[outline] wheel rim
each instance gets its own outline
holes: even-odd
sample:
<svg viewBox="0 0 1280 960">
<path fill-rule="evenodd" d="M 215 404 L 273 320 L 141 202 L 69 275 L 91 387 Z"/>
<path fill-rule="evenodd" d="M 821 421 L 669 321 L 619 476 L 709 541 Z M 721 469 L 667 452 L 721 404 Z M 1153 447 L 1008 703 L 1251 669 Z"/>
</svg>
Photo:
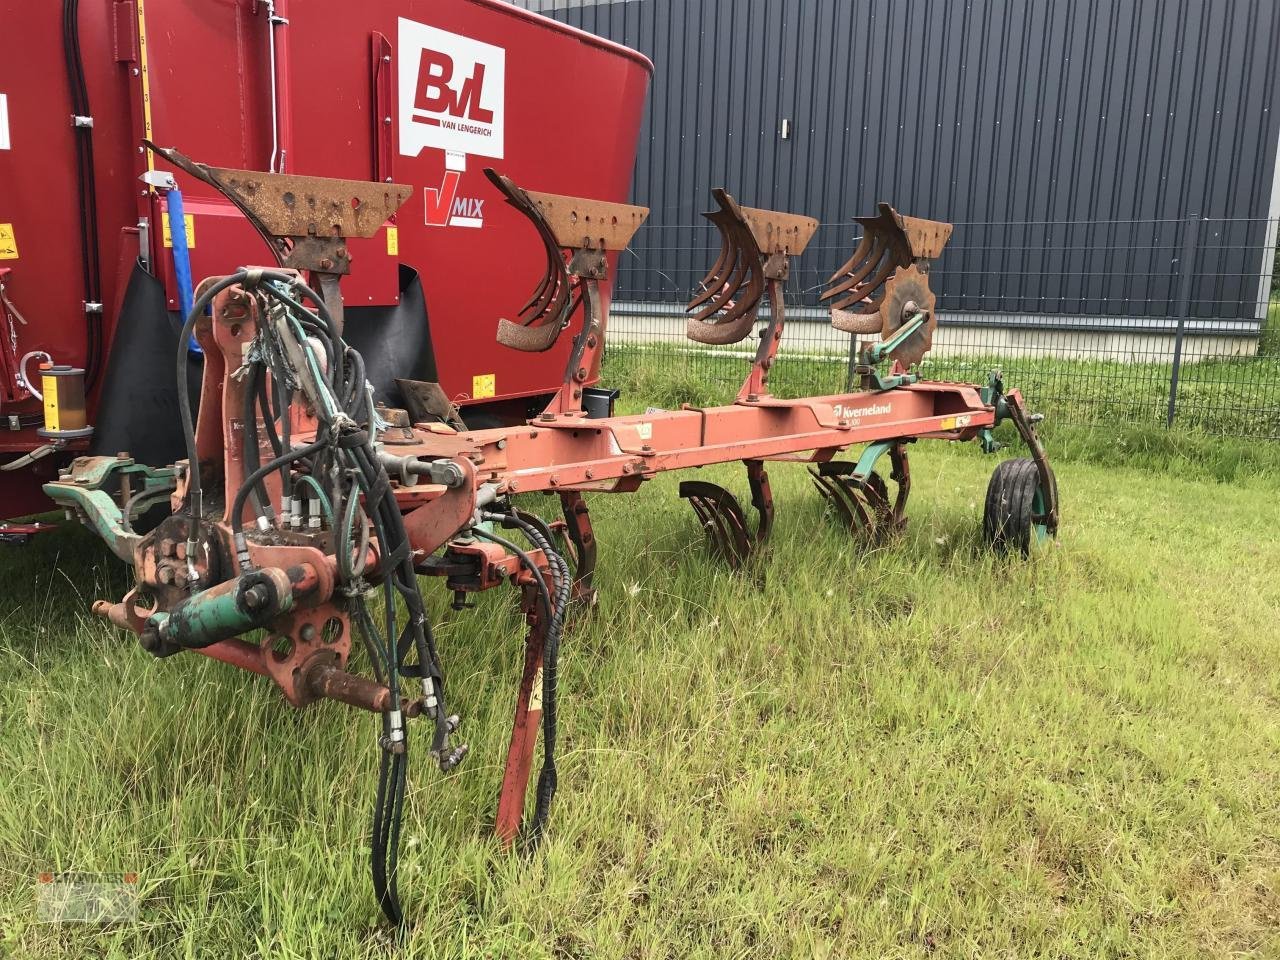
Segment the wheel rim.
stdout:
<svg viewBox="0 0 1280 960">
<path fill-rule="evenodd" d="M 1045 518 L 1047 512 L 1045 492 L 1042 484 L 1037 484 L 1032 500 L 1031 509 L 1033 518 Z M 1033 520 L 1032 524 L 1033 536 L 1035 543 L 1041 543 L 1049 538 L 1049 531 L 1048 524 L 1045 519 Z"/>
</svg>

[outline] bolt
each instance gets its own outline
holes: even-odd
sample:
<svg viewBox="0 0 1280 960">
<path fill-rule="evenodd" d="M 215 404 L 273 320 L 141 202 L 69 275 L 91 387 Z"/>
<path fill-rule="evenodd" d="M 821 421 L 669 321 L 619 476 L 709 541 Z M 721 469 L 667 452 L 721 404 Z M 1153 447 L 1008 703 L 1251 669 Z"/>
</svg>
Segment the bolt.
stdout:
<svg viewBox="0 0 1280 960">
<path fill-rule="evenodd" d="M 130 459 L 130 455 L 128 451 L 122 451 L 117 453 L 117 460 L 126 460 Z"/>
<path fill-rule="evenodd" d="M 644 444 L 640 447 L 642 452 L 650 453 L 653 451 L 653 447 L 649 444 Z"/>
<path fill-rule="evenodd" d="M 497 449 L 501 450 L 506 448 L 507 442 L 505 438 L 502 438 L 497 441 L 496 445 Z"/>
<path fill-rule="evenodd" d="M 552 475 L 549 480 L 549 484 L 554 487 L 559 485 L 559 479 L 557 475 Z"/>
<path fill-rule="evenodd" d="M 585 367 L 579 367 L 576 373 L 576 378 L 579 380 L 585 380 L 587 373 Z"/>
<path fill-rule="evenodd" d="M 517 492 L 518 488 L 518 481 L 514 480 L 511 480 L 508 485 L 510 492 Z"/>
<path fill-rule="evenodd" d="M 176 579 L 175 572 L 172 566 L 168 564 L 164 564 L 157 569 L 157 580 L 162 585 L 171 585 L 175 583 Z"/>
<path fill-rule="evenodd" d="M 301 628 L 300 635 L 301 639 L 306 642 L 310 642 L 314 640 L 316 635 L 316 629 L 314 624 L 307 623 Z"/>
<path fill-rule="evenodd" d="M 594 479 L 595 475 L 593 469 L 587 468 L 585 475 L 588 480 Z"/>
<path fill-rule="evenodd" d="M 324 258 L 319 261 L 319 266 L 322 271 L 330 271 L 333 265 L 333 261 L 329 258 Z"/>
<path fill-rule="evenodd" d="M 255 612 L 264 608 L 268 603 L 270 598 L 268 589 L 265 584 L 258 583 L 245 590 L 242 599 L 242 604 L 245 609 L 251 612 Z"/>
<path fill-rule="evenodd" d="M 549 422 L 556 420 L 556 414 L 549 412 L 544 412 L 540 417 L 540 421 Z"/>
</svg>

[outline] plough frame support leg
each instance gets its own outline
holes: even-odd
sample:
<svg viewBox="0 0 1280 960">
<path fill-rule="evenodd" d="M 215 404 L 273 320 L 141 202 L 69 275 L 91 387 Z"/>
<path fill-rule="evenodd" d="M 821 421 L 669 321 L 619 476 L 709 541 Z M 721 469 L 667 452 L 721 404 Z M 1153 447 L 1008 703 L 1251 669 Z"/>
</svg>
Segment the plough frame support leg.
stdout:
<svg viewBox="0 0 1280 960">
<path fill-rule="evenodd" d="M 597 544 L 585 498 L 577 491 L 560 493 L 560 499 L 566 526 L 566 533 L 577 554 L 577 563 L 571 597 L 572 601 L 592 608 L 598 600 L 597 593 L 592 584 L 597 558 Z"/>
<path fill-rule="evenodd" d="M 898 442 L 890 450 L 891 466 L 891 477 L 897 485 L 896 495 L 892 511 L 892 520 L 895 531 L 905 529 L 907 520 L 905 510 L 911 486 L 910 466 L 906 443 Z"/>
<path fill-rule="evenodd" d="M 539 732 L 542 710 L 541 681 L 544 637 L 543 617 L 538 608 L 537 586 L 530 584 L 522 587 L 522 603 L 529 623 L 523 667 L 495 822 L 495 832 L 504 847 L 509 847 L 518 836 L 522 822 L 531 769 Z"/>
<path fill-rule="evenodd" d="M 758 512 L 758 523 L 755 535 L 755 543 L 757 547 L 767 541 L 772 528 L 774 517 L 774 505 L 768 475 L 762 460 L 748 460 L 744 462 L 747 470 L 751 493 L 752 504 Z"/>
</svg>

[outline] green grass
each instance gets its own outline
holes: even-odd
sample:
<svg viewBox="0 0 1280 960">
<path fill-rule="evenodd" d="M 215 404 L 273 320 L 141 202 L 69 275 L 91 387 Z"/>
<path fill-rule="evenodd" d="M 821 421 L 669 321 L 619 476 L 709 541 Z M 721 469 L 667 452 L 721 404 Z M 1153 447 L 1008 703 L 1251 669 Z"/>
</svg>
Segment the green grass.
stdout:
<svg viewBox="0 0 1280 960">
<path fill-rule="evenodd" d="M 1259 349 L 1260 354 L 1271 357 L 1280 356 L 1280 301 L 1272 300 L 1268 308 L 1267 317 L 1260 336 Z M 1273 297 L 1277 292 L 1273 290 Z"/>
<path fill-rule="evenodd" d="M 757 579 L 730 574 L 706 557 L 692 517 L 667 477 L 628 497 L 591 499 L 602 547 L 601 608 L 567 638 L 562 661 L 561 783 L 546 844 L 531 860 L 499 851 L 489 831 L 520 657 L 521 628 L 508 596 L 495 590 L 476 610 L 450 615 L 440 585 L 428 583 L 453 697 L 474 752 L 458 774 L 442 779 L 421 752 L 412 759 L 401 890 L 417 929 L 404 949 L 392 949 L 372 898 L 365 866 L 376 749 L 374 720 L 332 704 L 294 712 L 266 681 L 187 653 L 160 662 L 86 613 L 90 600 L 119 592 L 123 575 L 86 534 L 70 529 L 0 553 L 0 945 L 13 957 L 1017 957 L 1278 956 L 1280 948 L 1280 540 L 1275 534 L 1277 475 L 1242 453 L 1218 469 L 1157 438 L 1132 455 L 1141 466 L 1087 461 L 1113 443 L 1062 433 L 1059 473 L 1065 508 L 1061 540 L 1025 563 L 997 560 L 975 549 L 982 493 L 993 462 L 970 449 L 923 443 L 913 450 L 914 508 L 907 534 L 882 550 L 861 552 L 830 523 L 799 466 L 773 469 L 779 524 Z M 139 922 L 106 929 L 36 923 L 32 906 L 38 872 L 137 872 L 144 897 Z M 740 468 L 705 471 L 744 493 Z"/>
</svg>

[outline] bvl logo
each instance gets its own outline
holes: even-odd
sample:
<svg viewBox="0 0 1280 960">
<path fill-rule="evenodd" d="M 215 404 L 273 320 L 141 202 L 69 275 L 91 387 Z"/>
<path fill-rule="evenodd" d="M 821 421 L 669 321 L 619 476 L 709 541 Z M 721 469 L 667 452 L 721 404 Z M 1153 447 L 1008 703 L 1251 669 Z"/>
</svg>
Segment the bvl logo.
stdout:
<svg viewBox="0 0 1280 960">
<path fill-rule="evenodd" d="M 427 147 L 442 149 L 447 153 L 498 158 L 504 157 L 505 49 L 402 18 L 398 20 L 399 150 L 402 155 L 416 157 Z M 442 199 L 448 184 L 437 193 Z"/>
</svg>

